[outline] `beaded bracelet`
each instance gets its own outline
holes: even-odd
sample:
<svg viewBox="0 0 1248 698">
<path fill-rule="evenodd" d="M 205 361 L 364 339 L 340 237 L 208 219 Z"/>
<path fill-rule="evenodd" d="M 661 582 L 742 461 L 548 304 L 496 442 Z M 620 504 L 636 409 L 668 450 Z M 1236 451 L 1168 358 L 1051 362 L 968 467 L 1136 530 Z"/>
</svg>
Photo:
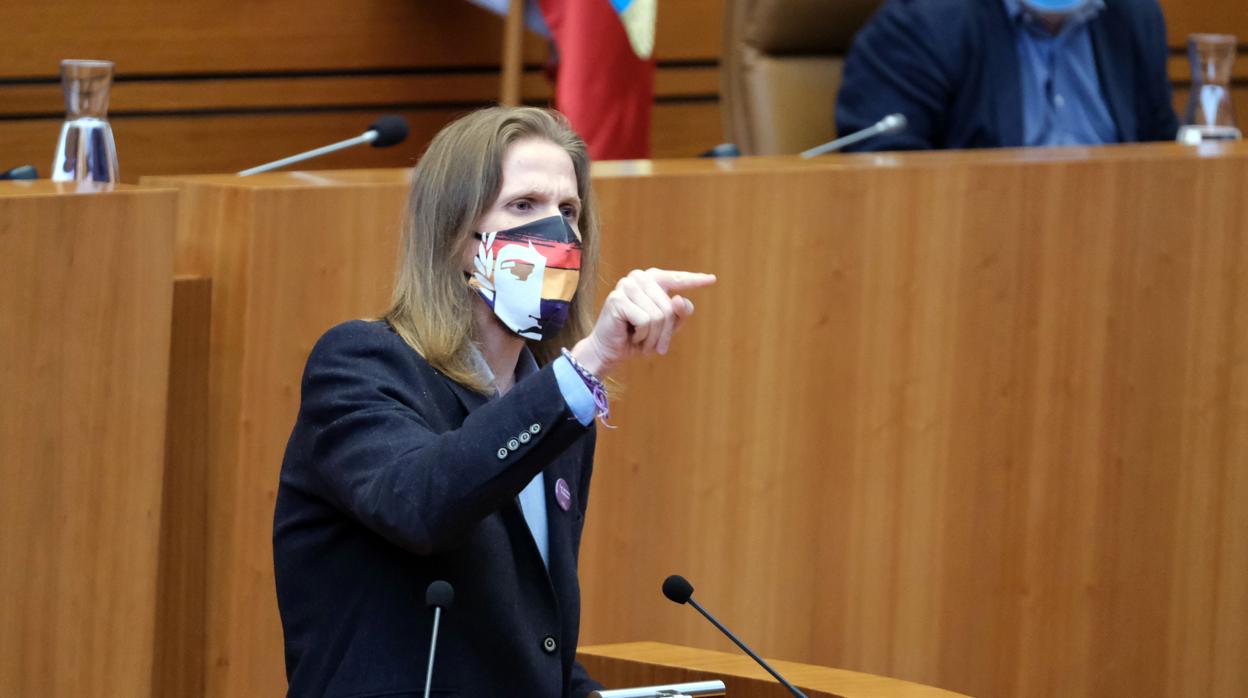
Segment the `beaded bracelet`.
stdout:
<svg viewBox="0 0 1248 698">
<path fill-rule="evenodd" d="M 607 392 L 603 383 L 592 373 L 578 362 L 572 355 L 568 349 L 562 348 L 562 354 L 576 371 L 592 394 L 597 412 L 597 417 L 602 425 L 607 428 L 616 428 L 605 420 L 610 416 Z"/>
</svg>

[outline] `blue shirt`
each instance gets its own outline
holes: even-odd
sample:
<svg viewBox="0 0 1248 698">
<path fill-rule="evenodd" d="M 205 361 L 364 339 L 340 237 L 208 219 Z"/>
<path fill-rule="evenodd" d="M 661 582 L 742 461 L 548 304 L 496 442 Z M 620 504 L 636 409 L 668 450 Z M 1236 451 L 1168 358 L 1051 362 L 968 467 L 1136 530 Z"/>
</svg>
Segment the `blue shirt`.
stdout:
<svg viewBox="0 0 1248 698">
<path fill-rule="evenodd" d="M 1093 0 L 1082 10 L 1070 15 L 1056 35 L 1050 34 L 1019 0 L 1002 0 L 1012 21 L 1019 60 L 1023 103 L 1023 144 L 1029 146 L 1091 145 L 1119 142 L 1121 139 L 1102 90 L 1088 25 L 1104 8 L 1103 0 Z"/>
<path fill-rule="evenodd" d="M 547 515 L 544 472 L 539 472 L 520 493 L 518 499 L 525 520 L 545 564 L 549 567 L 549 535 Z M 567 359 L 561 356 L 553 362 L 553 368 L 560 391 L 569 409 L 582 425 L 588 425 L 594 418 L 596 407 L 592 393 Z M 532 354 L 526 348 L 521 352 L 515 372 L 515 382 L 538 370 Z M 487 369 L 482 359 L 481 366 Z"/>
</svg>

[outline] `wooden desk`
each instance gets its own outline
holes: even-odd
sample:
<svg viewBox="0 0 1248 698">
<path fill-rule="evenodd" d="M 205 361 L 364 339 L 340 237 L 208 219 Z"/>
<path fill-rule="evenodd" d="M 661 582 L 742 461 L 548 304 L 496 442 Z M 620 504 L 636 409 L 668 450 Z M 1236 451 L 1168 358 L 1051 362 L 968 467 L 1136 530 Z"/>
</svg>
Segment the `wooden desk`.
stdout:
<svg viewBox="0 0 1248 698">
<path fill-rule="evenodd" d="M 728 653 L 653 642 L 634 642 L 583 647 L 578 650 L 578 659 L 595 678 L 610 689 L 712 680 L 723 680 L 730 698 L 784 698 L 792 694 L 751 659 L 740 652 Z M 794 662 L 775 660 L 768 658 L 766 662 L 810 698 L 959 698 L 961 694 L 892 678 Z"/>
<path fill-rule="evenodd" d="M 715 271 L 721 284 L 696 296 L 699 314 L 665 360 L 639 362 L 621 374 L 628 391 L 612 405 L 618 430 L 603 432 L 582 555 L 583 645 L 643 638 L 728 650 L 711 627 L 659 597 L 659 583 L 671 571 L 688 575 L 702 600 L 765 654 L 886 675 L 982 696 L 1239 696 L 1248 689 L 1248 461 L 1248 143 L 1195 150 L 1164 144 L 1090 149 L 846 156 L 813 161 L 784 158 L 607 164 L 594 172 L 604 231 L 604 276 L 609 282 L 631 267 L 654 265 Z M 155 179 L 181 188 L 178 271 L 213 277 L 213 358 L 206 671 L 210 695 L 269 695 L 282 690 L 281 648 L 271 573 L 270 527 L 279 463 L 296 410 L 302 361 L 318 335 L 339 320 L 379 314 L 388 296 L 407 171 Z"/>
<path fill-rule="evenodd" d="M 173 264 L 174 193 L 121 186 L 106 193 L 77 193 L 76 187 L 40 182 L 0 182 L 0 599 L 0 696 L 146 696 L 150 692 L 155 612 Z"/>
<path fill-rule="evenodd" d="M 211 303 L 189 300 L 196 313 L 211 304 L 208 358 L 207 435 L 183 440 L 201 447 L 208 472 L 180 483 L 183 494 L 202 486 L 202 514 L 191 523 L 204 536 L 201 560 L 172 560 L 168 589 L 173 596 L 163 608 L 170 636 L 157 639 L 166 652 L 158 669 L 160 695 L 267 696 L 285 693 L 285 675 L 280 622 L 276 605 L 271 542 L 273 511 L 281 459 L 298 406 L 302 367 L 317 337 L 336 322 L 379 312 L 391 289 L 400 213 L 406 193 L 406 170 L 339 172 L 327 177 L 309 172 L 240 178 L 231 175 L 144 180 L 180 188 L 176 265 L 178 274 L 211 278 Z M 200 634 L 188 640 L 184 632 L 202 619 Z M 200 366 L 195 350 L 190 352 L 190 366 Z"/>
</svg>

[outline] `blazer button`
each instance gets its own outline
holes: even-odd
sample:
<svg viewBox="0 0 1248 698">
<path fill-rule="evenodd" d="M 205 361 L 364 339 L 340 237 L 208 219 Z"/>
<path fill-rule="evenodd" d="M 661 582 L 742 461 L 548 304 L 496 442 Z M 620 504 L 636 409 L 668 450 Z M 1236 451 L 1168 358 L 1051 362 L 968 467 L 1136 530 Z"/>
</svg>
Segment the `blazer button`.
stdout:
<svg viewBox="0 0 1248 698">
<path fill-rule="evenodd" d="M 528 432 L 521 432 L 517 437 L 520 443 L 525 444 L 529 443 L 532 438 Z"/>
<path fill-rule="evenodd" d="M 530 426 L 528 430 L 530 434 L 535 435 L 539 433 L 541 429 L 541 424 L 535 423 Z"/>
<path fill-rule="evenodd" d="M 550 636 L 546 636 L 542 642 L 542 647 L 545 652 L 552 655 L 557 649 L 557 643 L 554 637 Z"/>
<path fill-rule="evenodd" d="M 508 440 L 507 447 L 510 451 L 514 451 L 518 449 L 520 444 L 515 438 Z"/>
<path fill-rule="evenodd" d="M 506 448 L 500 448 L 497 452 L 497 458 L 501 460 L 505 459 L 508 456 L 509 452 Z"/>
</svg>

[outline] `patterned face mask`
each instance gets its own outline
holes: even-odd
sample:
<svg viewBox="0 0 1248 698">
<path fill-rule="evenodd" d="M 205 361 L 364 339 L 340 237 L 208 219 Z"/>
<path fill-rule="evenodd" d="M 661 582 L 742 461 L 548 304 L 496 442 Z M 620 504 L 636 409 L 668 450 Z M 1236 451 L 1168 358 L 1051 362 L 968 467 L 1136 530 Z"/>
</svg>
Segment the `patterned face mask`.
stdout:
<svg viewBox="0 0 1248 698">
<path fill-rule="evenodd" d="M 475 234 L 480 241 L 469 283 L 488 304 L 502 323 L 521 337 L 534 340 L 549 339 L 556 335 L 566 322 L 570 305 L 579 281 L 582 246 L 574 231 L 562 216 L 552 216 L 505 230 Z"/>
</svg>

